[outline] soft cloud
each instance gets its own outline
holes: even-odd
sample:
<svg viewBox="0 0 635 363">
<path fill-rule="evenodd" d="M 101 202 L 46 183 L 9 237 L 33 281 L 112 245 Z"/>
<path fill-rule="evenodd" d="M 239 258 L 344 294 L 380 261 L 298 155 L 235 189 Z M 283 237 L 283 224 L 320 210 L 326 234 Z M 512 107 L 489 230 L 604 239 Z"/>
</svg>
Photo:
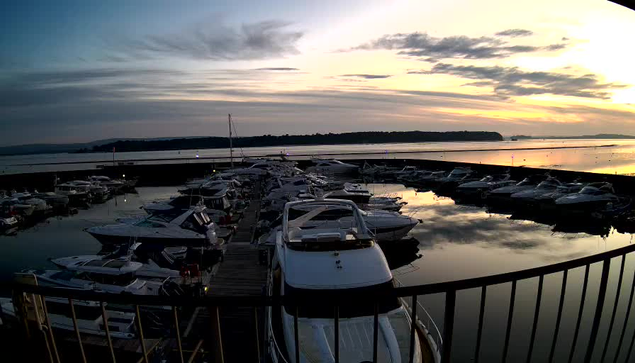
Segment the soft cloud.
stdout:
<svg viewBox="0 0 635 363">
<path fill-rule="evenodd" d="M 391 75 L 373 74 L 343 74 L 345 75 L 341 75 L 341 77 L 349 77 L 367 79 L 383 79 L 391 77 Z"/>
<path fill-rule="evenodd" d="M 371 130 L 383 131 L 420 129 L 434 131 L 483 130 L 507 133 L 541 133 L 547 121 L 554 134 L 596 133 L 617 125 L 626 132 L 634 129 L 632 112 L 567 105 L 557 108 L 514 104 L 513 108 L 522 116 L 499 116 L 499 111 L 510 108 L 510 103 L 497 95 L 431 91 L 376 89 L 369 87 L 272 91 L 270 75 L 265 72 L 250 70 L 229 70 L 188 73 L 157 69 L 141 71 L 133 69 L 91 69 L 58 73 L 38 72 L 16 75 L 7 83 L 0 83 L 0 124 L 4 132 L 0 134 L 0 145 L 39 142 L 87 141 L 115 137 L 144 137 L 226 135 L 226 113 L 235 115 L 241 135 L 255 135 L 267 133 L 302 133 Z M 535 122 L 522 119 L 523 112 L 545 114 Z M 556 121 L 572 118 L 576 120 L 575 126 Z"/>
<path fill-rule="evenodd" d="M 257 68 L 254 70 L 261 71 L 296 71 L 300 70 L 298 68 L 284 67 L 268 67 L 264 68 Z"/>
<path fill-rule="evenodd" d="M 408 72 L 416 74 L 446 74 L 479 81 L 466 84 L 472 86 L 493 86 L 496 93 L 503 96 L 523 96 L 539 94 L 549 94 L 589 98 L 609 99 L 611 95 L 610 90 L 627 87 L 626 85 L 614 83 L 602 83 L 597 75 L 593 74 L 577 75 L 553 72 L 535 71 L 524 71 L 516 67 L 489 66 L 455 65 L 444 63 L 436 63 L 430 71 Z"/>
<path fill-rule="evenodd" d="M 220 19 L 213 19 L 209 22 L 200 23 L 179 33 L 159 35 L 151 35 L 138 39 L 113 39 L 109 40 L 116 53 L 106 56 L 112 60 L 117 61 L 128 59 L 149 59 L 167 57 L 187 58 L 198 60 L 250 60 L 276 58 L 298 53 L 296 46 L 297 41 L 303 36 L 303 32 L 289 29 L 291 23 L 275 20 L 247 24 L 234 28 L 219 24 Z"/>
<path fill-rule="evenodd" d="M 471 37 L 463 35 L 438 38 L 421 32 L 389 34 L 367 43 L 352 48 L 347 50 L 375 50 L 379 49 L 396 50 L 397 54 L 417 58 L 424 61 L 435 62 L 445 59 L 483 59 L 506 58 L 518 54 L 545 51 L 555 51 L 565 48 L 566 44 L 555 44 L 543 46 L 523 45 L 511 45 L 506 38 L 513 37 L 527 36 L 533 34 L 530 30 L 510 29 L 498 33 L 494 36 Z"/>
<path fill-rule="evenodd" d="M 524 29 L 510 29 L 495 33 L 496 36 L 500 36 L 501 37 L 505 36 L 510 37 L 519 37 L 530 36 L 534 34 L 532 31 Z"/>
</svg>

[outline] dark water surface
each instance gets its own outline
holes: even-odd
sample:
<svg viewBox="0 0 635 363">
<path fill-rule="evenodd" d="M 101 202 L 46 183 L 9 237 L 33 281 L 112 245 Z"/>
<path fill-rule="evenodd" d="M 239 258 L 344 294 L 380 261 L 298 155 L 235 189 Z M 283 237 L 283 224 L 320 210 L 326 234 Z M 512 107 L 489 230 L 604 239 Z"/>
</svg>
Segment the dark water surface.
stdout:
<svg viewBox="0 0 635 363">
<path fill-rule="evenodd" d="M 414 189 L 394 184 L 369 184 L 368 188 L 377 195 L 399 195 L 408 203 L 401 212 L 424 220 L 411 233 L 419 242 L 419 246 L 390 257 L 394 265 L 412 262 L 395 270 L 396 277 L 406 285 L 424 284 L 493 274 L 540 266 L 598 253 L 630 244 L 633 235 L 619 233 L 610 227 L 593 228 L 587 224 L 569 226 L 568 232 L 554 232 L 554 226 L 523 220 L 511 219 L 509 215 L 489 213 L 483 208 L 457 204 L 450 198 L 436 196 L 431 192 L 417 193 Z M 112 223 L 118 218 L 146 214 L 139 207 L 148 202 L 175 194 L 178 187 L 138 188 L 138 194 L 128 194 L 67 217 L 53 217 L 29 229 L 20 231 L 14 236 L 0 236 L 0 280 L 10 279 L 13 272 L 26 268 L 55 268 L 47 259 L 72 255 L 97 253 L 102 246 L 83 229 L 91 226 Z M 502 284 L 488 288 L 480 362 L 502 361 L 501 350 L 504 340 L 511 284 Z M 455 336 L 453 343 L 456 362 L 469 362 L 473 357 L 481 290 L 468 290 L 457 293 Z M 536 295 L 537 279 L 518 282 L 517 293 L 508 362 L 525 360 L 534 313 Z M 547 360 L 552 339 L 562 277 L 562 273 L 545 277 L 542 301 L 533 361 L 540 362 Z M 569 272 L 563 319 L 555 362 L 567 361 L 579 305 L 584 267 Z M 608 360 L 612 361 L 618 338 L 624 323 L 624 317 L 630 288 L 634 281 L 635 256 L 628 255 L 617 317 L 608 351 Z M 595 303 L 595 299 L 588 299 L 584 309 L 583 320 L 574 361 L 580 361 L 588 339 Z M 442 330 L 444 295 L 419 297 Z M 612 312 L 621 260 L 617 258 L 612 261 L 610 279 L 605 306 L 605 315 Z M 588 297 L 597 297 L 601 267 L 597 264 L 591 267 L 588 291 Z M 598 338 L 600 354 L 606 337 L 607 318 L 604 318 Z M 626 333 L 624 346 L 628 347 L 633 334 L 631 328 Z M 624 359 L 627 349 L 623 347 L 620 360 Z M 605 236 L 595 235 L 597 229 Z"/>
</svg>

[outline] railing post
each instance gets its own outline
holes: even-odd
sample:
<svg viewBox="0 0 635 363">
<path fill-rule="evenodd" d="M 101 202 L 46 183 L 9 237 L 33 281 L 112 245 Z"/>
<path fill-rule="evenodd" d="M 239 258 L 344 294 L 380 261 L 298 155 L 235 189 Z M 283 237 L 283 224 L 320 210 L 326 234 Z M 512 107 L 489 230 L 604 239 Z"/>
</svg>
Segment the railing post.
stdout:
<svg viewBox="0 0 635 363">
<path fill-rule="evenodd" d="M 446 293 L 445 309 L 444 314 L 443 350 L 442 361 L 444 363 L 449 363 L 451 357 L 452 341 L 455 312 L 456 296 L 456 290 L 451 290 Z"/>
<path fill-rule="evenodd" d="M 550 363 L 552 362 L 555 354 L 555 349 L 559 332 L 562 315 L 565 298 L 567 282 L 568 274 L 568 270 L 563 270 L 563 278 L 561 286 L 560 297 L 556 321 L 552 343 L 550 351 L 549 360 Z"/>
<path fill-rule="evenodd" d="M 177 341 L 177 345 L 179 354 L 180 362 L 184 363 L 184 357 L 182 348 L 182 344 L 179 326 L 178 314 L 176 306 L 172 306 L 174 322 Z"/>
<path fill-rule="evenodd" d="M 108 318 L 106 313 L 105 306 L 103 301 L 100 301 L 100 305 L 102 314 L 102 318 L 106 335 L 108 345 L 110 353 L 111 353 L 111 358 L 113 363 L 116 363 L 116 359 L 113 346 L 112 341 L 110 334 L 110 330 L 108 324 Z"/>
<path fill-rule="evenodd" d="M 42 304 L 45 321 L 47 328 L 47 333 L 52 346 L 53 352 L 57 362 L 61 362 L 53 333 L 52 327 L 50 321 L 47 307 L 46 303 L 45 298 L 44 296 L 40 296 L 40 300 Z M 26 314 L 25 317 L 26 319 Z"/>
<path fill-rule="evenodd" d="M 508 349 L 512 326 L 514 309 L 517 283 L 516 279 L 512 282 L 510 298 L 510 304 L 508 314 L 508 318 L 505 339 L 502 360 L 504 362 L 506 362 Z"/>
<path fill-rule="evenodd" d="M 626 255 L 622 255 L 622 259 L 620 267 L 620 271 L 617 284 L 616 296 L 611 317 L 607 334 L 602 354 L 600 361 L 603 362 L 606 356 L 608 347 L 614 324 L 620 296 L 621 292 L 621 288 L 623 277 L 625 265 Z"/>
<path fill-rule="evenodd" d="M 606 259 L 603 263 L 602 273 L 598 295 L 598 297 L 595 314 L 585 357 L 584 362 L 586 363 L 590 363 L 594 349 L 596 341 L 602 314 L 607 287 L 608 280 L 610 269 L 610 259 Z"/>
<path fill-rule="evenodd" d="M 484 319 L 485 308 L 487 289 L 487 285 L 483 285 L 481 291 L 480 308 L 478 325 L 477 334 L 476 346 L 474 356 L 474 363 L 478 363 L 479 359 L 481 342 L 482 338 L 482 331 Z"/>
<path fill-rule="evenodd" d="M 416 342 L 415 338 L 417 326 L 417 295 L 413 295 L 411 305 L 412 306 L 411 311 L 412 312 L 411 319 L 411 325 L 409 355 L 410 356 L 409 361 L 410 363 L 414 363 L 415 343 Z"/>
<path fill-rule="evenodd" d="M 627 328 L 631 310 L 632 308 L 633 299 L 635 291 L 635 273 L 634 271 L 633 280 L 631 285 L 631 289 L 629 297 L 628 303 L 621 334 L 616 350 L 616 354 L 613 361 L 614 363 L 618 363 L 617 362 L 623 341 L 626 329 Z M 635 333 L 634 336 L 635 338 Z"/>
<path fill-rule="evenodd" d="M 78 325 L 75 311 L 74 306 L 73 299 L 69 297 L 68 301 L 69 301 L 72 317 L 74 328 L 78 342 L 81 356 L 83 362 L 85 363 L 87 362 L 84 350 Z"/>
<path fill-rule="evenodd" d="M 147 353 L 147 349 L 146 349 L 141 320 L 139 305 L 135 305 L 136 315 L 137 324 L 139 339 L 141 346 L 142 353 L 143 357 L 142 356 L 144 363 L 149 363 Z"/>
<path fill-rule="evenodd" d="M 530 344 L 526 362 L 530 363 L 531 361 L 535 339 L 539 317 L 540 309 L 544 279 L 544 275 L 540 275 L 536 301 L 536 305 L 534 315 L 532 330 L 530 338 Z"/>
<path fill-rule="evenodd" d="M 574 331 L 574 335 L 569 356 L 568 362 L 570 363 L 572 362 L 575 351 L 580 326 L 584 308 L 586 298 L 586 294 L 588 285 L 588 280 L 590 268 L 590 264 L 586 264 L 585 272 L 581 296 L 580 306 L 577 319 L 576 326 Z"/>
</svg>

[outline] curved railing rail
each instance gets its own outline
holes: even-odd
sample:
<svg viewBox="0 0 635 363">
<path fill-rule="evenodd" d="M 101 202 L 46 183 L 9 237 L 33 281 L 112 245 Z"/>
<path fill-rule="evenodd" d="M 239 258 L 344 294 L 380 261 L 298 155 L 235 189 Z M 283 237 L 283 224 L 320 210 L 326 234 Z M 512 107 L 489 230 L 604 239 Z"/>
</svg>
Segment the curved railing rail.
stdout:
<svg viewBox="0 0 635 363">
<path fill-rule="evenodd" d="M 584 347 L 584 362 L 590 362 L 597 347 L 602 349 L 602 360 L 611 352 L 617 363 L 620 357 L 625 356 L 625 361 L 629 361 L 635 339 L 635 330 L 627 351 L 621 351 L 628 343 L 624 341 L 628 327 L 634 288 L 630 286 L 630 294 L 625 316 L 623 325 L 619 335 L 613 333 L 620 298 L 625 267 L 626 255 L 635 251 L 635 245 L 630 245 L 598 254 L 558 263 L 524 270 L 488 276 L 414 286 L 397 287 L 393 290 L 382 293 L 382 299 L 388 296 L 412 298 L 415 302 L 420 295 L 445 294 L 442 341 L 442 362 L 450 362 L 453 353 L 452 348 L 457 292 L 463 290 L 480 289 L 481 293 L 475 350 L 472 357 L 475 362 L 479 361 L 482 338 L 485 306 L 488 286 L 511 283 L 511 292 L 507 314 L 507 323 L 504 342 L 502 346 L 503 360 L 507 360 L 518 282 L 519 280 L 538 279 L 533 321 L 527 355 L 527 362 L 531 360 L 540 312 L 545 276 L 562 273 L 562 278 L 557 316 L 554 325 L 554 334 L 550 352 L 549 361 L 553 361 L 555 348 L 558 341 L 569 271 L 573 269 L 584 267 L 584 278 L 570 355 L 570 362 L 577 346 Z M 339 306 L 363 303 L 372 304 L 378 302 L 378 296 L 370 294 L 342 295 L 329 301 L 317 301 L 291 300 L 280 297 L 258 296 L 229 296 L 177 297 L 118 295 L 12 283 L 7 287 L 14 291 L 14 295 L 21 293 L 30 293 L 38 295 L 133 305 L 138 312 L 138 306 L 207 307 L 218 309 L 220 307 L 255 307 L 291 305 L 299 306 L 308 305 L 332 305 L 337 310 Z M 597 263 L 602 265 L 598 291 L 588 342 L 578 341 L 583 309 L 586 301 L 595 298 L 587 295 L 590 266 Z M 617 281 L 615 301 L 610 314 L 603 314 L 609 280 L 611 260 L 621 258 L 618 278 L 611 281 Z M 604 342 L 598 341 L 598 334 L 603 318 L 608 319 L 608 334 Z M 610 344 L 616 348 L 614 352 L 609 351 L 609 339 L 619 337 L 618 344 Z M 375 331 L 372 343 L 376 347 L 378 337 Z M 377 309 L 375 309 L 375 330 L 378 324 Z M 376 362 L 376 348 L 374 357 Z"/>
</svg>

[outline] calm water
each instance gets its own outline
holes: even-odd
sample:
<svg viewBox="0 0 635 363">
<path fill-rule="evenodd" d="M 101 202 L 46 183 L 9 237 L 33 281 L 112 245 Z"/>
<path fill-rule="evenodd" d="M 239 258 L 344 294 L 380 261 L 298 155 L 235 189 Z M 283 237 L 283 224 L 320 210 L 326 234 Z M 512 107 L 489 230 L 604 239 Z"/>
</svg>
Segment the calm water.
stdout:
<svg viewBox="0 0 635 363">
<path fill-rule="evenodd" d="M 291 159 L 305 159 L 312 155 L 329 155 L 343 159 L 360 157 L 394 159 L 421 159 L 442 160 L 504 165 L 524 166 L 618 174 L 626 174 L 635 173 L 635 140 L 594 140 L 530 140 L 494 142 L 456 142 L 434 143 L 376 144 L 309 146 L 274 147 L 235 149 L 234 155 L 238 157 L 288 154 Z M 0 157 L 0 174 L 43 171 L 51 171 L 93 169 L 99 164 L 112 163 L 112 154 L 108 153 L 89 154 L 52 154 Z M 132 160 L 144 160 L 166 158 L 176 158 L 180 159 L 172 162 L 210 162 L 211 160 L 197 160 L 196 156 L 214 158 L 229 157 L 229 149 L 206 149 L 197 150 L 116 153 L 115 157 L 116 161 Z M 89 162 L 94 163 L 80 164 L 47 165 L 19 166 L 25 164 L 73 162 Z M 577 149 L 507 150 L 500 149 L 551 148 L 555 147 L 588 147 Z M 463 150 L 483 150 L 485 149 L 494 151 L 460 151 Z M 596 146 L 614 145 L 608 148 Z M 355 155 L 344 155 L 347 153 L 358 153 Z"/>
<path fill-rule="evenodd" d="M 398 185 L 369 184 L 368 188 L 377 195 L 399 195 L 409 203 L 402 212 L 424 220 L 410 233 L 420 242 L 419 246 L 396 257 L 403 263 L 412 262 L 396 270 L 395 275 L 406 285 L 430 283 L 493 274 L 544 265 L 601 252 L 630 244 L 633 236 L 610 229 L 606 238 L 582 232 L 572 233 L 553 232 L 554 227 L 533 222 L 510 219 L 509 215 L 491 214 L 476 206 L 456 205 L 452 199 L 435 196 L 432 192 L 418 193 L 413 189 Z M 117 218 L 145 214 L 139 208 L 142 204 L 177 193 L 177 187 L 139 188 L 138 193 L 121 196 L 72 216 L 52 218 L 14 236 L 0 236 L 0 278 L 9 279 L 12 272 L 29 267 L 54 268 L 46 259 L 71 255 L 98 253 L 101 245 L 84 231 L 86 227 L 114 222 Z M 500 348 L 503 344 L 509 298 L 510 284 L 491 287 L 488 291 L 481 362 L 500 361 Z M 454 349 L 456 362 L 469 361 L 472 357 L 477 325 L 480 291 L 458 292 L 457 301 Z M 519 281 L 516 303 L 509 361 L 518 361 L 525 358 L 532 323 L 537 281 Z M 535 362 L 545 361 L 549 352 L 559 295 L 561 275 L 546 277 L 534 357 Z M 570 271 L 559 346 L 555 361 L 566 361 L 581 292 L 582 269 Z M 633 281 L 634 257 L 629 255 L 619 308 L 615 331 L 621 331 L 628 292 Z M 420 298 L 442 330 L 444 296 L 429 296 Z M 588 337 L 595 301 L 588 301 L 584 311 L 584 318 L 577 350 L 582 352 Z M 611 284 L 608 290 L 605 310 L 609 313 L 614 300 L 619 263 L 619 258 L 612 263 Z M 599 264 L 591 269 L 588 296 L 597 296 L 600 268 Z M 604 342 L 605 335 L 602 329 L 598 341 Z M 630 343 L 631 331 L 626 334 L 626 342 Z M 613 337 L 611 342 L 614 351 L 617 338 Z"/>
</svg>

